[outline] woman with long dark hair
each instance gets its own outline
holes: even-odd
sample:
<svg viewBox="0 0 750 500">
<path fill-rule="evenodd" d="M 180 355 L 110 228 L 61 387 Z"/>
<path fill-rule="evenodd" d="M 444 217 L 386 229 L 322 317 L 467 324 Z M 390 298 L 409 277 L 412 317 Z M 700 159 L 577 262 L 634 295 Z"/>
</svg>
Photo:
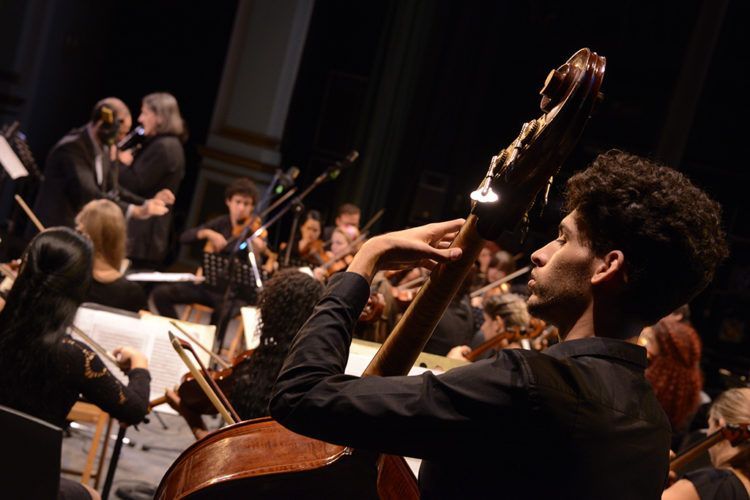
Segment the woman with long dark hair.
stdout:
<svg viewBox="0 0 750 500">
<path fill-rule="evenodd" d="M 133 348 L 125 347 L 116 349 L 114 353 L 128 374 L 129 384 L 125 387 L 110 373 L 101 360 L 87 345 L 72 338 L 67 331 L 89 288 L 92 274 L 92 246 L 88 239 L 69 228 L 58 227 L 42 231 L 31 241 L 24 254 L 17 279 L 8 295 L 6 306 L 0 314 L 0 404 L 16 409 L 61 427 L 65 426 L 67 416 L 80 394 L 122 422 L 134 424 L 140 422 L 147 411 L 150 379 L 145 356 Z M 80 484 L 62 480 L 60 493 L 66 498 L 92 498 Z"/>
</svg>

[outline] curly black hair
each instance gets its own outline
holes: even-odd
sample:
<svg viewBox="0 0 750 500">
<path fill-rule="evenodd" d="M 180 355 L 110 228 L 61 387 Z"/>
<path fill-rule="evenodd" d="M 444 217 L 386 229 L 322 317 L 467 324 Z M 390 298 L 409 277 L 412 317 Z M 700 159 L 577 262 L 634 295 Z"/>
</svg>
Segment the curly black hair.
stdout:
<svg viewBox="0 0 750 500">
<path fill-rule="evenodd" d="M 581 232 L 594 252 L 600 256 L 613 249 L 622 250 L 625 257 L 626 290 L 623 302 L 625 309 L 648 323 L 653 323 L 698 294 L 712 280 L 716 267 L 729 253 L 721 223 L 721 207 L 679 172 L 650 160 L 617 150 L 611 150 L 597 156 L 588 169 L 569 178 L 566 190 L 566 209 L 577 211 L 577 222 Z"/>
<path fill-rule="evenodd" d="M 230 398 L 240 416 L 245 420 L 269 415 L 268 405 L 271 391 L 293 339 L 297 332 L 311 314 L 315 305 L 324 293 L 322 284 L 310 276 L 295 269 L 287 269 L 278 272 L 265 285 L 260 296 L 261 335 L 260 344 L 249 358 L 235 369 L 237 379 Z"/>
</svg>

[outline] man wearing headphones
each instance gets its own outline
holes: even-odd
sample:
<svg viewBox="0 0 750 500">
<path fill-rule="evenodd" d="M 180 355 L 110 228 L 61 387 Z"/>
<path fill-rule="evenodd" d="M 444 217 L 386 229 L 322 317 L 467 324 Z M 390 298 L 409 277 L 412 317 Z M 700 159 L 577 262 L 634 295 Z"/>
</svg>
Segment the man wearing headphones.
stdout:
<svg viewBox="0 0 750 500">
<path fill-rule="evenodd" d="M 166 214 L 168 210 L 167 205 L 174 203 L 174 194 L 168 190 L 162 190 L 153 198 L 146 200 L 118 186 L 117 173 L 111 164 L 111 150 L 116 141 L 124 136 L 132 125 L 131 113 L 119 98 L 109 97 L 99 101 L 94 107 L 90 122 L 84 126 L 71 131 L 54 146 L 47 158 L 44 171 L 45 177 L 36 199 L 34 211 L 45 226 L 75 226 L 74 217 L 84 205 L 94 199 L 107 198 L 118 204 L 127 216 L 143 219 Z"/>
</svg>

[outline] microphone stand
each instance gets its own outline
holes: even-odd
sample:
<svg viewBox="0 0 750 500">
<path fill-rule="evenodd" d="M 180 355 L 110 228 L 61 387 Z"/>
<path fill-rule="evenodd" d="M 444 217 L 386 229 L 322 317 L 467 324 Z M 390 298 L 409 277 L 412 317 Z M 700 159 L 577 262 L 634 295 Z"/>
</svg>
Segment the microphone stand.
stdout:
<svg viewBox="0 0 750 500">
<path fill-rule="evenodd" d="M 314 189 L 328 180 L 333 180 L 337 178 L 341 171 L 353 163 L 358 158 L 359 154 L 356 150 L 352 150 L 347 156 L 343 162 L 339 162 L 330 166 L 315 179 L 312 184 L 305 189 L 302 193 L 297 196 L 289 203 L 280 210 L 270 219 L 260 227 L 251 235 L 247 239 L 248 246 L 252 240 L 258 237 L 270 227 L 285 214 L 290 209 L 297 204 L 302 204 L 302 200 Z M 267 213 L 271 210 L 267 210 L 263 213 Z"/>
<path fill-rule="evenodd" d="M 358 158 L 359 154 L 356 150 L 352 150 L 347 156 L 343 162 L 339 162 L 326 168 L 305 190 L 281 209 L 270 219 L 248 237 L 249 226 L 244 229 L 242 234 L 238 238 L 229 258 L 227 286 L 222 300 L 218 327 L 217 328 L 216 348 L 219 353 L 223 344 L 230 313 L 229 300 L 231 293 L 231 278 L 234 273 L 236 255 L 242 250 L 247 249 L 249 259 L 254 271 L 258 288 L 263 287 L 254 260 L 254 253 L 251 257 L 249 253 L 253 252 L 252 241 L 261 235 L 293 207 L 298 206 L 304 206 L 302 200 L 318 186 L 328 180 L 335 180 L 342 170 L 349 166 Z M 297 190 L 295 188 L 287 193 L 287 198 Z M 270 212 L 270 208 L 263 212 Z"/>
<path fill-rule="evenodd" d="M 293 207 L 294 212 L 293 219 L 287 246 L 284 257 L 283 262 L 283 267 L 289 267 L 291 257 L 292 245 L 295 244 L 295 238 L 297 229 L 299 225 L 299 221 L 304 209 L 304 205 L 300 202 L 296 202 Z"/>
</svg>

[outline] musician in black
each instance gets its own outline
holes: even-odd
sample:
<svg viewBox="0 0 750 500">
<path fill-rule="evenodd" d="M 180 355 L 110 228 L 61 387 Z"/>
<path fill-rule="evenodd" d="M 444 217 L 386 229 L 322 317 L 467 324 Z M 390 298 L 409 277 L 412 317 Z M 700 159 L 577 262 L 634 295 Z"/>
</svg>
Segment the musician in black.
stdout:
<svg viewBox="0 0 750 500">
<path fill-rule="evenodd" d="M 119 181 L 121 186 L 144 198 L 156 197 L 160 191 L 167 189 L 176 196 L 185 172 L 185 159 L 183 147 L 187 134 L 176 98 L 168 93 L 159 92 L 146 95 L 142 101 L 141 110 L 138 120 L 144 130 L 144 142 L 135 152 L 131 162 L 126 161 L 119 169 Z M 128 222 L 127 235 L 128 233 L 127 254 L 136 268 L 159 268 L 167 255 L 172 218 L 170 213 L 160 217 L 155 217 L 144 220 L 131 218 Z M 128 150 L 121 157 L 127 158 Z"/>
<path fill-rule="evenodd" d="M 174 195 L 168 190 L 161 191 L 152 198 L 145 199 L 118 187 L 116 173 L 111 164 L 111 147 L 118 137 L 122 137 L 130 127 L 132 120 L 128 107 L 118 98 L 109 97 L 98 102 L 93 109 L 90 122 L 82 127 L 72 130 L 55 145 L 47 157 L 44 171 L 45 179 L 41 186 L 34 205 L 34 211 L 44 226 L 75 226 L 75 216 L 85 204 L 94 199 L 106 198 L 116 202 L 127 216 L 143 219 L 168 213 L 167 204 L 174 203 Z"/>
<path fill-rule="evenodd" d="M 225 201 L 228 213 L 215 218 L 201 225 L 183 232 L 179 241 L 184 244 L 204 242 L 204 252 L 228 255 L 235 249 L 238 237 L 244 232 L 249 236 L 253 231 L 261 226 L 261 220 L 253 213 L 258 197 L 256 185 L 248 178 L 238 178 L 226 187 L 225 194 Z M 161 284 L 153 289 L 151 296 L 160 315 L 177 318 L 176 304 L 190 304 L 197 303 L 214 308 L 211 324 L 217 324 L 219 311 L 217 309 L 223 299 L 223 291 L 211 288 L 203 284 L 181 283 Z M 262 252 L 267 248 L 264 237 L 254 238 L 251 243 L 257 252 Z M 253 300 L 253 297 L 246 297 L 244 301 Z"/>
<path fill-rule="evenodd" d="M 541 352 L 517 349 L 503 350 L 495 357 L 437 375 L 360 378 L 344 375 L 352 327 L 369 296 L 369 282 L 377 270 L 428 258 L 443 261 L 459 258 L 461 249 L 447 249 L 441 243 L 462 225 L 461 220 L 423 226 L 374 238 L 365 244 L 347 270 L 329 284 L 327 292 L 295 340 L 278 379 L 271 402 L 271 415 L 293 431 L 329 442 L 423 459 L 419 479 L 422 498 L 519 498 L 634 499 L 659 498 L 667 478 L 670 424 L 645 378 L 646 351 L 636 343 L 640 330 L 694 297 L 712 279 L 716 266 L 727 254 L 718 205 L 680 173 L 638 157 L 613 150 L 597 157 L 589 169 L 572 177 L 567 184 L 567 215 L 560 224 L 557 238 L 532 254 L 529 313 L 558 327 L 562 342 Z M 485 451 L 494 450 L 489 461 Z"/>
<path fill-rule="evenodd" d="M 72 338 L 67 332 L 90 285 L 92 273 L 92 246 L 86 237 L 68 228 L 58 227 L 43 231 L 32 240 L 25 252 L 18 277 L 8 296 L 7 303 L 0 316 L 0 404 L 34 416 L 59 427 L 66 427 L 66 416 L 81 395 L 120 421 L 131 424 L 138 424 L 147 413 L 150 379 L 147 360 L 143 354 L 130 347 L 118 348 L 114 353 L 127 371 L 129 382 L 127 387 L 120 383 L 88 345 Z M 98 498 L 98 494 L 78 483 L 61 479 L 61 498 Z"/>
</svg>

